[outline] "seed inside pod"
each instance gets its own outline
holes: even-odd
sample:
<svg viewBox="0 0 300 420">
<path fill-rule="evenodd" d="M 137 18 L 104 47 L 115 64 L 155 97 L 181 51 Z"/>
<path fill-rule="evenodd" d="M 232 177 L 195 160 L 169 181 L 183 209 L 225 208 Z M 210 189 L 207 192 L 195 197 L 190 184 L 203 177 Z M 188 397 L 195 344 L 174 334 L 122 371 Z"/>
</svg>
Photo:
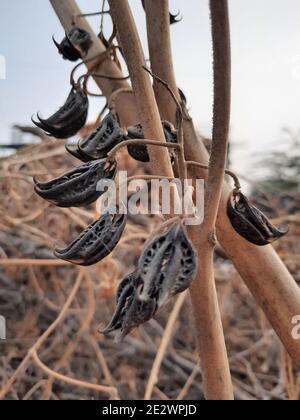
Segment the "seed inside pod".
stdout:
<svg viewBox="0 0 300 420">
<path fill-rule="evenodd" d="M 98 128 L 86 138 L 79 142 L 78 147 L 83 154 L 91 159 L 100 159 L 106 157 L 109 151 L 113 149 L 117 144 L 123 140 L 124 133 L 120 125 L 119 119 L 118 115 L 114 112 L 110 112 L 103 120 Z"/>
<path fill-rule="evenodd" d="M 34 124 L 46 132 L 47 134 L 57 138 L 62 138 L 62 139 L 70 137 L 74 135 L 85 125 L 88 113 L 89 102 L 86 94 L 79 87 L 78 89 L 72 88 L 64 105 L 48 119 L 42 119 L 37 115 L 39 121 L 31 120 Z"/>
<path fill-rule="evenodd" d="M 138 161 L 145 162 L 149 162 L 149 157 L 148 150 L 146 145 L 140 145 L 131 145 L 127 146 L 128 152 L 132 158 Z M 163 121 L 162 123 L 164 131 L 166 141 L 168 142 L 177 143 L 177 133 L 172 124 L 167 121 Z M 126 140 L 135 139 L 144 139 L 144 135 L 141 123 L 138 123 L 133 126 L 128 128 L 127 133 Z M 173 159 L 175 155 L 174 150 L 170 149 L 169 152 L 172 159 Z"/>
<path fill-rule="evenodd" d="M 139 288 L 139 295 L 140 299 L 145 300 L 155 298 L 159 307 L 165 303 L 169 298 L 187 289 L 191 284 L 195 276 L 197 268 L 197 254 L 193 246 L 186 233 L 186 231 L 181 222 L 176 222 L 165 232 L 157 236 L 146 245 L 139 260 L 138 266 L 142 284 Z"/>
<path fill-rule="evenodd" d="M 86 164 L 69 171 L 60 177 L 45 183 L 35 182 L 35 192 L 44 199 L 60 207 L 75 207 L 88 205 L 97 200 L 103 193 L 103 191 L 97 191 L 97 185 L 100 180 L 105 179 L 114 179 L 117 171 L 117 167 L 116 162 L 108 162 L 104 159 Z"/>
<path fill-rule="evenodd" d="M 75 61 L 86 56 L 92 44 L 92 40 L 89 33 L 83 29 L 77 27 L 73 28 L 66 34 L 61 43 L 59 43 L 52 37 L 54 43 L 58 49 L 59 53 L 63 56 L 63 58 L 74 62 Z"/>
<path fill-rule="evenodd" d="M 262 246 L 272 243 L 288 233 L 289 228 L 287 226 L 275 227 L 265 215 L 261 211 L 251 204 L 247 198 L 239 191 L 234 190 L 229 198 L 227 208 L 227 213 L 231 223 L 236 232 L 251 243 Z"/>
<path fill-rule="evenodd" d="M 94 222 L 86 229 L 67 247 L 61 250 L 57 249 L 54 251 L 54 255 L 58 258 L 72 263 L 77 265 L 88 266 L 95 264 L 111 253 L 118 243 L 121 237 L 125 227 L 127 218 L 126 215 L 112 215 L 106 211 L 100 218 L 100 219 Z"/>
</svg>

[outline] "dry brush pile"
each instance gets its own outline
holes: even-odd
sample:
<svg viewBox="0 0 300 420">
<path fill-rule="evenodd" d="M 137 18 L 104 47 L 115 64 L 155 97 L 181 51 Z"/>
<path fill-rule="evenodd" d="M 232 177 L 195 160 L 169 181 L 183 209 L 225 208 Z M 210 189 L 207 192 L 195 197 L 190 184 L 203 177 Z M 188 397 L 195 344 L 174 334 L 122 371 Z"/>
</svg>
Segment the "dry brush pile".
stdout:
<svg viewBox="0 0 300 420">
<path fill-rule="evenodd" d="M 158 349 L 165 343 L 166 347 L 157 377 L 159 382 L 152 384 L 152 397 L 158 399 L 203 397 L 191 308 L 187 298 L 181 309 L 177 307 L 171 330 L 165 331 L 173 302 L 152 320 L 117 345 L 113 338 L 100 335 L 98 330 L 107 324 L 114 309 L 115 294 L 120 278 L 134 266 L 149 234 L 160 222 L 159 218 L 142 216 L 130 220 L 120 243 L 112 255 L 95 266 L 85 269 L 71 304 L 62 321 L 39 348 L 38 356 L 42 361 L 42 367 L 32 358 L 18 373 L 13 384 L 7 383 L 29 351 L 60 313 L 82 270 L 53 258 L 52 248 L 55 244 L 67 242 L 88 223 L 96 217 L 94 205 L 84 209 L 63 209 L 49 205 L 32 193 L 32 174 L 48 177 L 56 175 L 74 163 L 73 159 L 62 153 L 63 145 L 49 141 L 41 145 L 29 147 L 1 161 L 1 259 L 1 312 L 7 317 L 9 335 L 6 342 L 1 342 L 1 389 L 7 399 L 54 399 L 143 398 Z M 299 399 L 300 385 L 291 363 L 265 318 L 231 264 L 223 255 L 216 258 L 216 278 L 236 398 L 247 399 Z M 300 275 L 299 257 L 300 215 L 289 216 L 281 214 L 281 221 L 291 220 L 291 233 L 276 246 L 291 272 Z M 120 162 L 122 168 L 142 172 L 138 165 L 124 154 Z M 98 391 L 97 383 L 110 388 Z M 56 379 L 53 371 L 65 377 Z M 73 385 L 72 378 L 82 382 Z M 88 388 L 83 382 L 95 385 Z"/>
</svg>

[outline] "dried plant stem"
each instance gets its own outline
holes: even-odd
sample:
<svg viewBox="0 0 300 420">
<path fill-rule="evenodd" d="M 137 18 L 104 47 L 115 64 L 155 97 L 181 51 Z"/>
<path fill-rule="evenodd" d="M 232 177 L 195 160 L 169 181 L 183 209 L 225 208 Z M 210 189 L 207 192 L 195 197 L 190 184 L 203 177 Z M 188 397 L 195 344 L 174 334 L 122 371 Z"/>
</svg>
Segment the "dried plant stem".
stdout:
<svg viewBox="0 0 300 420">
<path fill-rule="evenodd" d="M 123 0 L 117 1 L 109 0 L 110 9 L 112 18 L 117 29 L 123 52 L 128 68 L 131 79 L 140 121 L 143 127 L 145 137 L 149 139 L 155 139 L 163 143 L 165 139 L 159 113 L 150 81 L 149 77 L 143 69 L 146 63 L 144 57 L 138 34 L 132 14 L 127 0 Z M 152 173 L 161 173 L 166 176 L 173 176 L 172 166 L 168 154 L 166 150 L 158 151 L 157 148 L 149 147 L 149 154 L 151 165 Z"/>
<path fill-rule="evenodd" d="M 159 0 L 154 2 L 146 0 L 145 3 L 145 7 L 147 23 L 147 31 L 149 50 L 151 62 L 151 68 L 153 72 L 166 82 L 175 94 L 179 102 L 180 98 L 173 69 L 173 65 L 170 34 L 169 15 L 169 2 L 166 0 Z M 163 89 L 158 80 L 154 80 L 154 89 L 156 98 L 160 111 L 162 119 L 166 119 L 174 124 L 176 123 L 176 105 L 169 95 L 167 91 Z"/>
<path fill-rule="evenodd" d="M 19 165 L 20 167 L 23 165 L 31 163 L 36 161 L 48 159 L 52 157 L 59 156 L 66 151 L 63 145 L 62 147 L 56 148 L 53 150 L 46 152 L 35 154 L 33 157 L 32 154 L 23 158 L 20 158 L 19 155 L 13 155 L 11 159 L 7 159 L 7 160 L 8 161 L 3 164 L 3 169 L 4 171 L 8 171 L 9 167 L 13 165 Z"/>
<path fill-rule="evenodd" d="M 89 337 L 86 341 L 93 349 L 98 360 L 100 366 L 101 366 L 105 380 L 110 386 L 114 387 L 115 385 L 112 375 L 110 371 L 106 360 L 100 347 L 98 343 L 94 337 Z"/>
<path fill-rule="evenodd" d="M 207 399 L 228 400 L 233 399 L 233 391 L 221 319 L 218 306 L 214 276 L 213 259 L 214 247 L 216 243 L 215 228 L 222 187 L 227 156 L 230 113 L 230 94 L 231 82 L 230 59 L 230 42 L 228 8 L 227 0 L 210 0 L 214 61 L 214 114 L 212 147 L 208 173 L 208 179 L 205 191 L 205 200 L 204 221 L 201 227 L 201 234 L 198 244 L 200 265 L 198 276 L 191 289 L 191 294 L 196 320 L 200 333 L 198 337 L 205 395 Z"/>
<path fill-rule="evenodd" d="M 229 116 L 227 112 L 230 108 L 229 97 L 230 89 L 226 91 L 225 97 L 224 92 L 216 89 L 215 94 L 215 103 L 219 107 L 224 119 L 221 123 L 215 122 L 215 130 L 225 130 L 223 135 L 218 139 L 218 148 L 214 139 L 215 148 L 212 163 L 209 167 L 209 179 L 205 194 L 205 218 L 202 226 L 193 227 L 189 229 L 191 236 L 198 252 L 199 262 L 199 269 L 191 290 L 192 301 L 196 320 L 195 324 L 198 340 L 204 386 L 204 392 L 207 399 L 227 400 L 233 398 L 233 394 L 228 361 L 216 291 L 214 277 L 213 262 L 215 222 L 221 193 L 221 188 L 224 175 L 227 148 Z M 161 55 L 170 54 L 169 61 L 171 63 L 170 45 L 167 22 L 169 15 L 168 1 L 162 0 L 154 2 L 146 0 L 145 5 L 147 21 L 149 48 L 153 71 L 161 76 L 163 71 L 169 82 L 170 76 L 170 70 L 166 69 L 162 70 L 161 62 L 158 58 L 157 42 L 159 38 L 157 31 L 165 37 L 166 48 Z M 161 91 L 160 85 L 156 85 L 155 93 L 161 108 L 164 113 L 164 117 L 172 117 L 172 123 L 175 117 L 174 106 Z M 228 87 L 229 79 L 221 81 Z M 229 66 L 229 55 L 225 63 Z M 226 104 L 220 104 L 225 98 Z M 174 84 L 176 78 L 171 78 Z M 223 53 L 228 54 L 227 48 Z M 223 4 L 227 4 L 224 0 Z"/>
<path fill-rule="evenodd" d="M 153 364 L 148 381 L 144 397 L 145 400 L 149 400 L 152 394 L 154 386 L 158 383 L 158 375 L 163 359 L 168 347 L 170 341 L 174 332 L 174 327 L 180 311 L 182 307 L 187 296 L 187 291 L 178 296 L 175 304 L 170 315 L 166 326 Z"/>
</svg>

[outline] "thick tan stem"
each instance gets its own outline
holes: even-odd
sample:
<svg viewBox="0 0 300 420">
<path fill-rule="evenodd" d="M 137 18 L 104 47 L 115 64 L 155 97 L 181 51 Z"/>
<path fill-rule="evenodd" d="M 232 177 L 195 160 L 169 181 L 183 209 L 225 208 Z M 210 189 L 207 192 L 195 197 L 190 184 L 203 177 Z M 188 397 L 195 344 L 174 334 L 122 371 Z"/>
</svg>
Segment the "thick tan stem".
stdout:
<svg viewBox="0 0 300 420">
<path fill-rule="evenodd" d="M 176 83 L 175 74 L 174 75 L 170 34 L 169 15 L 169 4 L 168 0 L 159 0 L 155 1 L 147 0 L 145 2 L 148 41 L 151 64 L 152 71 L 165 81 L 166 81 L 172 90 L 177 96 L 180 99 Z M 155 79 L 153 85 L 158 106 L 163 120 L 167 120 L 171 122 L 175 125 L 176 121 L 176 106 L 169 94 Z"/>
<path fill-rule="evenodd" d="M 198 252 L 199 262 L 199 267 L 197 276 L 191 288 L 191 295 L 195 320 L 200 357 L 200 362 L 203 380 L 204 395 L 207 400 L 233 400 L 233 393 L 228 362 L 227 352 L 225 347 L 223 329 L 219 309 L 213 269 L 213 248 L 209 250 L 205 241 L 201 242 L 191 231 L 190 236 L 194 243 L 197 241 L 201 248 Z"/>
<path fill-rule="evenodd" d="M 295 363 L 300 367 L 300 340 L 294 340 L 291 333 L 292 326 L 291 321 L 294 316 L 300 313 L 300 291 L 292 277 L 271 245 L 263 247 L 254 246 L 242 238 L 234 231 L 226 214 L 226 206 L 230 190 L 229 186 L 224 182 L 217 222 L 217 236 L 227 255 L 232 261 L 242 278 L 249 288 L 258 303 L 262 308 L 271 324 Z M 185 154 L 187 160 L 195 160 L 202 163 L 207 164 L 209 157 L 207 151 L 195 129 L 192 120 L 184 120 Z M 135 103 L 128 84 L 123 80 L 124 90 L 115 98 L 116 110 L 119 114 L 123 125 L 129 126 L 138 121 Z M 76 4 L 75 0 L 50 0 L 66 31 L 72 27 L 72 18 L 79 9 Z M 194 167 L 189 170 L 193 178 L 206 178 L 206 171 L 199 168 Z M 91 56 L 102 52 L 105 48 L 98 39 L 94 46 Z M 156 69 L 155 73 L 163 77 L 175 92 L 177 83 L 172 84 L 171 80 Z M 105 79 L 97 79 L 95 83 L 105 92 Z M 113 68 L 111 75 L 121 74 L 114 63 L 109 63 Z M 106 81 L 113 91 L 117 89 L 115 81 Z M 87 28 L 85 19 L 80 18 L 80 27 Z M 172 116 L 163 116 L 172 122 Z M 101 67 L 101 72 L 104 73 L 104 63 Z M 163 45 L 163 38 L 159 45 Z M 96 44 L 97 51 L 93 50 Z M 159 100 L 159 108 L 162 108 Z M 105 72 L 110 70 L 106 68 Z"/>
<path fill-rule="evenodd" d="M 203 226 L 194 226 L 189 228 L 189 233 L 197 249 L 199 263 L 197 276 L 193 283 L 191 291 L 200 356 L 205 398 L 211 400 L 228 400 L 233 399 L 233 394 L 228 360 L 217 296 L 214 277 L 213 260 L 213 248 L 210 236 L 213 235 L 225 165 L 228 125 L 228 115 L 223 112 L 224 121 L 216 122 L 215 128 L 219 129 L 220 125 L 225 126 L 225 132 L 215 145 L 213 165 L 209 169 L 210 176 L 206 191 L 205 201 L 206 205 L 205 214 L 205 220 Z M 178 92 L 172 67 L 172 59 L 169 29 L 169 7 L 168 0 L 146 0 L 145 5 L 147 21 L 147 31 L 152 70 L 169 83 L 178 95 Z M 174 123 L 176 110 L 173 103 L 159 84 L 154 84 L 155 92 L 162 118 L 170 119 Z M 229 100 L 230 96 L 218 90 L 218 98 Z M 228 103 L 221 109 L 229 109 Z M 217 194 L 212 194 L 215 189 Z"/>
<path fill-rule="evenodd" d="M 165 138 L 153 90 L 149 76 L 143 68 L 146 64 L 135 23 L 127 0 L 118 0 L 120 1 L 109 0 L 111 15 L 118 31 L 118 35 L 121 43 L 122 49 L 128 68 L 131 79 L 140 121 L 143 127 L 144 133 L 146 138 L 164 142 Z M 173 171 L 167 150 L 161 150 L 153 146 L 149 148 L 149 153 L 152 173 L 161 173 L 166 176 L 173 176 Z"/>
</svg>

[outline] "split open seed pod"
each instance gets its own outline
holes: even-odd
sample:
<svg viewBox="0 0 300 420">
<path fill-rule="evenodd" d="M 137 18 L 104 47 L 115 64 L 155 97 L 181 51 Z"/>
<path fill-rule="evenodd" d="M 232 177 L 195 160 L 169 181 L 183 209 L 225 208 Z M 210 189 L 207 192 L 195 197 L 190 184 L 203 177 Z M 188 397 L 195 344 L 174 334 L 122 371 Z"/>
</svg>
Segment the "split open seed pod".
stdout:
<svg viewBox="0 0 300 420">
<path fill-rule="evenodd" d="M 45 183 L 38 182 L 34 179 L 35 185 L 35 190 L 38 195 L 44 199 L 59 207 L 76 207 L 89 205 L 97 200 L 105 191 L 98 191 L 97 186 L 98 182 L 104 179 L 113 180 L 117 171 L 117 164 L 113 161 L 107 162 L 104 158 L 103 160 L 95 161 L 73 169 L 58 178 Z"/>
<path fill-rule="evenodd" d="M 57 258 L 67 261 L 77 265 L 88 266 L 95 264 L 110 254 L 117 245 L 122 235 L 126 225 L 127 218 L 125 214 L 119 214 L 113 215 L 107 212 L 89 226 L 68 246 L 64 249 L 55 249 L 54 254 Z"/>
<path fill-rule="evenodd" d="M 263 246 L 271 243 L 279 239 L 283 236 L 288 233 L 289 228 L 287 226 L 275 227 L 263 213 L 249 202 L 249 201 L 240 191 L 234 190 L 229 197 L 227 208 L 227 213 L 231 223 L 236 232 L 248 241 L 256 245 Z"/>
<path fill-rule="evenodd" d="M 78 148 L 81 153 L 91 159 L 101 159 L 107 156 L 108 152 L 112 150 L 115 146 L 123 140 L 124 133 L 120 125 L 119 119 L 118 115 L 114 112 L 109 112 L 107 116 L 103 120 L 97 129 L 87 137 L 78 143 Z"/>
<path fill-rule="evenodd" d="M 132 331 L 141 325 L 153 318 L 157 310 L 157 303 L 156 299 L 149 299 L 145 300 L 141 299 L 136 290 L 134 290 L 130 303 L 127 310 L 125 312 L 121 328 L 118 332 L 116 338 L 117 341 L 121 341 Z"/>
<path fill-rule="evenodd" d="M 139 260 L 138 266 L 140 275 L 141 283 L 139 287 L 138 293 L 141 300 L 146 300 L 150 298 L 156 298 L 158 307 L 162 306 L 168 299 L 185 290 L 190 286 L 195 276 L 197 269 L 197 254 L 190 240 L 187 235 L 186 230 L 180 221 L 173 223 L 167 231 L 157 236 L 146 245 Z"/>
<path fill-rule="evenodd" d="M 87 119 L 89 104 L 88 98 L 81 88 L 76 88 L 72 87 L 67 99 L 63 106 L 49 118 L 43 119 L 37 114 L 38 121 L 32 120 L 35 125 L 45 131 L 49 135 L 58 138 L 64 139 L 75 135 L 85 124 Z"/>
<path fill-rule="evenodd" d="M 61 42 L 62 43 L 58 43 L 53 36 L 53 41 L 57 48 L 59 52 L 63 57 L 65 59 L 74 62 L 86 56 L 92 44 L 92 40 L 90 34 L 82 28 L 74 27 L 69 32 L 65 34 L 65 36 Z"/>
</svg>

